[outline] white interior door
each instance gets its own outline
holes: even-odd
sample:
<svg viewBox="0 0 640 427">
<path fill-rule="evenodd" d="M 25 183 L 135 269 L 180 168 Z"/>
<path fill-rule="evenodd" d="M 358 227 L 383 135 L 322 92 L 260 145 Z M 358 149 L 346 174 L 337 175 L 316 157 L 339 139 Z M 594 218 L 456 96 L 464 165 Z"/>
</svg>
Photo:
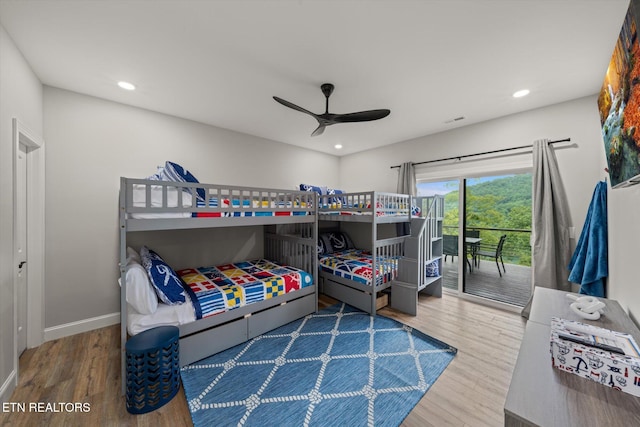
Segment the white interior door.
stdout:
<svg viewBox="0 0 640 427">
<path fill-rule="evenodd" d="M 27 343 L 27 244 L 27 148 L 24 144 L 19 144 L 19 150 L 17 158 L 16 185 L 17 192 L 16 197 L 16 257 L 17 263 L 16 267 L 17 281 L 17 350 L 19 355 L 26 349 Z"/>
</svg>

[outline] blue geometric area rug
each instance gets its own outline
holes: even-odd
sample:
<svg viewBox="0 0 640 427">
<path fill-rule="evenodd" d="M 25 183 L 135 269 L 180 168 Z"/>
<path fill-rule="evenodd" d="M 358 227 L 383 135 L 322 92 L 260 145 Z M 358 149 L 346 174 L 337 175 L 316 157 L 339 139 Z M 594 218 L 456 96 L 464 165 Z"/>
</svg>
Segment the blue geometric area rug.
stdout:
<svg viewBox="0 0 640 427">
<path fill-rule="evenodd" d="M 456 349 L 397 321 L 380 315 L 373 317 L 346 304 L 337 304 L 181 369 L 181 377 L 195 427 L 216 426 L 395 426 L 400 424 L 453 359 Z"/>
</svg>

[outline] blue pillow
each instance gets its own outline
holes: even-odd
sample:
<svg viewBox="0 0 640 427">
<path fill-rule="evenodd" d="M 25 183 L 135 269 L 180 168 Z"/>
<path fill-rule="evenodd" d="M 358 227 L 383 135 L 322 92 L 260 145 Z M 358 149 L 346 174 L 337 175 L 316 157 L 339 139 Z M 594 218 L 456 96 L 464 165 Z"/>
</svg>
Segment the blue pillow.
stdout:
<svg viewBox="0 0 640 427">
<path fill-rule="evenodd" d="M 320 233 L 319 240 L 319 251 L 321 247 L 324 254 L 329 254 L 334 252 L 343 251 L 354 248 L 352 241 L 346 233 L 338 232 L 324 232 Z"/>
<path fill-rule="evenodd" d="M 182 304 L 186 301 L 185 294 L 185 290 L 180 279 L 171 267 L 155 252 L 143 245 L 140 252 L 142 264 L 146 270 L 160 300 L 168 305 Z"/>
<path fill-rule="evenodd" d="M 437 277 L 440 275 L 439 272 L 439 268 L 438 261 L 436 260 L 426 265 L 426 276 L 429 277 Z"/>
<path fill-rule="evenodd" d="M 325 195 L 327 191 L 323 191 L 323 188 L 321 187 L 310 185 L 304 184 L 300 184 L 299 188 L 300 188 L 301 191 L 315 192 L 319 195 Z"/>
<path fill-rule="evenodd" d="M 153 180 L 157 181 L 165 179 L 164 178 L 163 173 L 164 175 L 164 167 L 160 166 L 157 167 L 157 172 L 154 174 L 150 176 L 145 178 L 145 179 L 149 180 Z"/>
<path fill-rule="evenodd" d="M 342 190 L 336 189 L 327 188 L 327 194 L 332 195 L 340 195 L 346 193 Z M 328 202 L 333 203 L 339 202 L 343 204 L 346 204 L 346 199 L 342 197 L 333 197 L 335 198 L 330 198 Z"/>
<path fill-rule="evenodd" d="M 324 255 L 329 253 L 327 250 L 327 248 L 323 239 L 321 237 L 318 241 L 317 250 L 317 254 L 320 255 Z"/>
<path fill-rule="evenodd" d="M 166 160 L 164 171 L 164 175 L 168 181 L 184 182 L 195 183 L 199 183 L 199 182 L 194 175 L 180 165 Z M 197 191 L 197 198 L 203 202 L 205 198 L 205 193 L 204 189 L 198 187 Z"/>
</svg>

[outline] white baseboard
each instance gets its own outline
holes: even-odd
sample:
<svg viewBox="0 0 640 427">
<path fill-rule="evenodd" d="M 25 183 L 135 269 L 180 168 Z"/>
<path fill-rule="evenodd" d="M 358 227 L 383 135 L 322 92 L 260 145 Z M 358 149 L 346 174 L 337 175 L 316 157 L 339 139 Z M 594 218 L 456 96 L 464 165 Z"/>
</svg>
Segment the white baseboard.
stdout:
<svg viewBox="0 0 640 427">
<path fill-rule="evenodd" d="M 44 338 L 45 342 L 97 329 L 120 323 L 120 313 L 118 312 L 91 318 L 52 327 L 44 329 Z"/>
<path fill-rule="evenodd" d="M 16 386 L 15 380 L 16 378 L 16 371 L 12 370 L 10 374 L 0 388 L 0 401 L 4 403 L 4 402 L 8 402 Z"/>
</svg>

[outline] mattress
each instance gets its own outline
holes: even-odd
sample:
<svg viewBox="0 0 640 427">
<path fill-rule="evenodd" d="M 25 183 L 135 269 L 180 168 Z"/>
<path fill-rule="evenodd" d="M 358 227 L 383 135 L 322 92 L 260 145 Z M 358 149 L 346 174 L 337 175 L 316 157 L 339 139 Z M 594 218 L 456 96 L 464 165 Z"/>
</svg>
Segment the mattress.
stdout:
<svg viewBox="0 0 640 427">
<path fill-rule="evenodd" d="M 190 193 L 180 190 L 175 187 L 166 187 L 167 207 L 178 208 L 178 191 L 182 191 L 182 207 L 187 208 L 192 206 L 192 196 Z M 192 212 L 164 213 L 161 212 L 157 213 L 131 213 L 129 217 L 137 219 L 181 218 L 192 217 Z M 146 200 L 147 195 L 146 186 L 142 185 L 133 185 L 133 207 L 147 207 Z M 163 186 L 150 185 L 150 208 L 162 208 L 163 204 Z"/>
<path fill-rule="evenodd" d="M 367 215 L 372 216 L 372 211 L 342 211 L 344 210 L 336 211 L 331 210 L 329 211 L 321 211 L 318 213 L 325 215 Z M 380 217 L 383 216 L 398 216 L 407 217 L 408 214 L 405 212 L 392 212 L 376 211 L 376 216 Z"/>
<path fill-rule="evenodd" d="M 312 285 L 314 280 L 309 273 L 293 267 L 280 265 L 268 260 L 261 259 L 208 267 L 202 267 L 179 270 L 176 272 L 186 285 L 187 292 L 193 302 L 196 319 L 204 318 L 249 304 L 273 298 Z"/>
<path fill-rule="evenodd" d="M 325 254 L 319 255 L 319 270 L 366 285 L 371 286 L 372 282 L 372 257 L 370 252 L 358 249 L 346 249 L 348 250 L 334 252 L 330 254 Z M 377 269 L 378 273 L 376 287 L 390 281 L 396 276 L 398 265 L 398 258 L 384 257 L 378 257 L 377 262 Z"/>
<path fill-rule="evenodd" d="M 191 268 L 176 271 L 187 291 L 187 299 L 185 303 L 171 306 L 160 302 L 155 313 L 147 315 L 139 314 L 128 304 L 127 326 L 130 335 L 134 335 L 157 326 L 178 326 L 256 302 L 267 300 L 305 287 L 313 285 L 313 277 L 305 271 L 293 267 L 280 265 L 271 261 L 260 259 L 209 267 Z"/>
<path fill-rule="evenodd" d="M 334 204 L 320 206 L 319 210 L 319 214 L 328 215 L 373 215 L 373 211 L 370 204 L 350 204 L 332 203 Z M 408 213 L 406 205 L 399 205 L 395 203 L 384 205 L 380 203 L 376 203 L 375 216 L 393 216 L 406 217 Z M 419 216 L 421 210 L 416 206 L 411 206 L 412 216 Z"/>
</svg>

